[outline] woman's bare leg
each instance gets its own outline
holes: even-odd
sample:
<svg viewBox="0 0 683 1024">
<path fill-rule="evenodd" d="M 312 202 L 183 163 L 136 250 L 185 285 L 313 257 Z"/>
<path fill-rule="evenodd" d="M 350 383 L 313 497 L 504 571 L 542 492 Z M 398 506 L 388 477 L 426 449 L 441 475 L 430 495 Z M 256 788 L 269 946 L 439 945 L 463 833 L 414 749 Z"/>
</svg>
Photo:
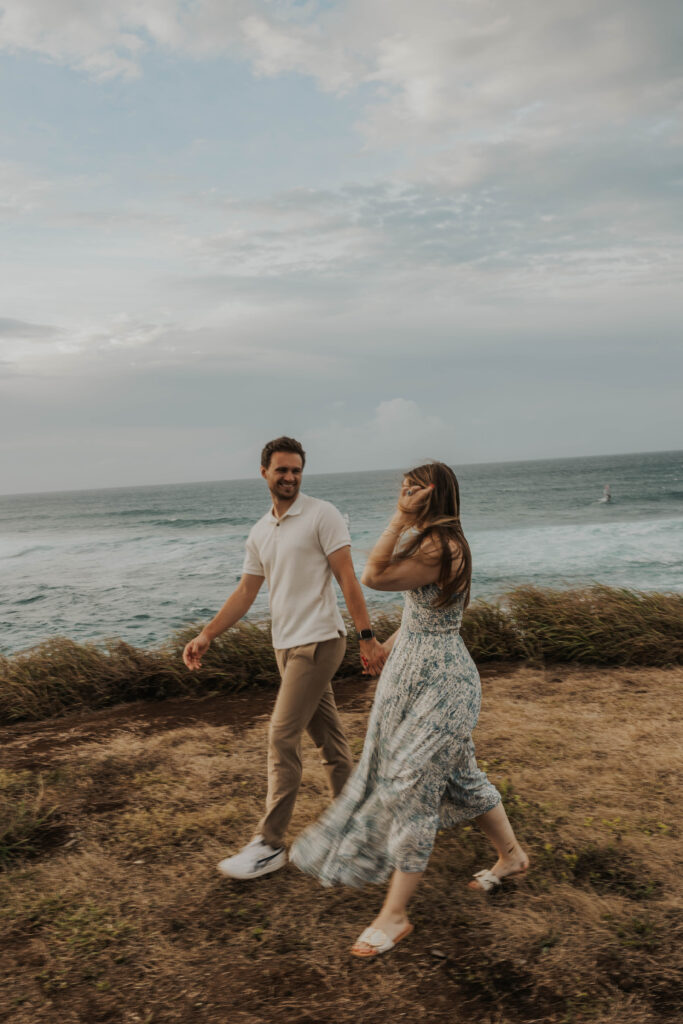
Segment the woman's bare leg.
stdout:
<svg viewBox="0 0 683 1024">
<path fill-rule="evenodd" d="M 517 840 L 502 803 L 500 801 L 494 808 L 475 819 L 477 825 L 492 844 L 498 853 L 498 860 L 491 870 L 493 874 L 500 878 L 526 870 L 529 863 L 529 858 Z"/>
<path fill-rule="evenodd" d="M 392 941 L 408 927 L 407 906 L 425 872 L 403 872 L 397 869 L 393 873 L 384 903 L 378 915 L 371 924 L 372 929 L 381 929 Z M 358 948 L 371 948 L 365 943 L 355 943 Z"/>
</svg>

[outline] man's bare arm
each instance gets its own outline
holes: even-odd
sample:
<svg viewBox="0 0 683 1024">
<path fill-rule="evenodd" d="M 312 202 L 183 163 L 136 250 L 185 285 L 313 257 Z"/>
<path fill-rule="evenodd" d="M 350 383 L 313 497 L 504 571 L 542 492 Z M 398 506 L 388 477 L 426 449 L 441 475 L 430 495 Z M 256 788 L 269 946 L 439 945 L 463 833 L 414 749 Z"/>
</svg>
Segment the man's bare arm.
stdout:
<svg viewBox="0 0 683 1024">
<path fill-rule="evenodd" d="M 217 614 L 198 635 L 185 646 L 183 653 L 183 660 L 187 668 L 192 671 L 201 667 L 201 659 L 208 649 L 212 640 L 239 621 L 247 612 L 253 603 L 264 580 L 264 577 L 244 574 L 238 585 Z"/>
<path fill-rule="evenodd" d="M 370 628 L 371 624 L 362 590 L 356 576 L 349 546 L 345 546 L 328 556 L 329 565 L 342 591 L 348 611 L 358 631 Z M 374 638 L 366 641 L 360 641 L 361 656 L 370 675 L 379 675 L 387 656 L 383 646 Z"/>
</svg>

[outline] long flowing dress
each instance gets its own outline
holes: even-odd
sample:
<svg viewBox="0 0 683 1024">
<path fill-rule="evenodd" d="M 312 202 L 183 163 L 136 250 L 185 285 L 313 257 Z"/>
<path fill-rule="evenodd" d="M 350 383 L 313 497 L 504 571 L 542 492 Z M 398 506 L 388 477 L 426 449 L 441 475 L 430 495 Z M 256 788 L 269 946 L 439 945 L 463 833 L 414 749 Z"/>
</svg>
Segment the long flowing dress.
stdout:
<svg viewBox="0 0 683 1024">
<path fill-rule="evenodd" d="M 360 762 L 340 795 L 315 824 L 305 830 L 295 841 L 289 853 L 294 864 L 327 886 L 338 884 L 357 886 L 386 880 L 394 869 L 413 872 L 425 870 L 438 830 L 481 815 L 498 804 L 501 795 L 477 766 L 471 734 L 477 722 L 481 703 L 481 685 L 477 670 L 459 633 L 464 602 L 461 596 L 444 608 L 432 607 L 439 588 L 434 583 L 406 593 L 401 627 L 378 684 Z"/>
</svg>

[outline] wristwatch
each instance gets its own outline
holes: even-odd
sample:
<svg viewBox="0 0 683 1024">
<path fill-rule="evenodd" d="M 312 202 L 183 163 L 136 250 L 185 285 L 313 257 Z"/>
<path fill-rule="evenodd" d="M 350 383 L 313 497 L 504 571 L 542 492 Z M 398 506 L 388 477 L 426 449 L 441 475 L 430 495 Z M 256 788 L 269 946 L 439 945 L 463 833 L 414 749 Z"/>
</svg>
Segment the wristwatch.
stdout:
<svg viewBox="0 0 683 1024">
<path fill-rule="evenodd" d="M 371 639 L 375 637 L 374 631 L 371 628 L 358 631 L 357 636 L 359 640 L 367 640 Z"/>
</svg>

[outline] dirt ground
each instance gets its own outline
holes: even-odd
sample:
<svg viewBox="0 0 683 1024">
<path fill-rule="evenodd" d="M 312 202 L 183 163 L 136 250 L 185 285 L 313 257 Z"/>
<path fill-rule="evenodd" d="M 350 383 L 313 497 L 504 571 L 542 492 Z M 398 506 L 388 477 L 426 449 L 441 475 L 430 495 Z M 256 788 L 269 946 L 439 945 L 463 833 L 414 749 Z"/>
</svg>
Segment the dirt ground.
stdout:
<svg viewBox="0 0 683 1024">
<path fill-rule="evenodd" d="M 682 761 L 683 670 L 498 667 L 483 671 L 484 707 L 475 738 L 480 763 L 500 789 L 513 824 L 532 859 L 528 878 L 486 898 L 465 888 L 470 874 L 496 860 L 472 824 L 439 835 L 427 875 L 411 909 L 416 931 L 391 954 L 370 962 L 351 959 L 347 949 L 381 904 L 382 889 L 324 889 L 291 867 L 255 882 L 231 882 L 217 874 L 214 863 L 249 839 L 265 796 L 265 744 L 273 691 L 132 705 L 0 730 L 1 863 L 0 884 L 0 1020 L 9 1024 L 176 1024 L 304 1024 L 376 1024 L 387 1021 L 510 1024 L 597 1022 L 604 1024 L 673 1024 L 683 1017 L 683 926 L 679 816 Z M 289 835 L 316 818 L 329 799 L 316 750 L 306 741 L 303 784 Z M 373 690 L 364 680 L 343 680 L 337 687 L 338 703 L 356 756 L 360 752 Z"/>
</svg>

